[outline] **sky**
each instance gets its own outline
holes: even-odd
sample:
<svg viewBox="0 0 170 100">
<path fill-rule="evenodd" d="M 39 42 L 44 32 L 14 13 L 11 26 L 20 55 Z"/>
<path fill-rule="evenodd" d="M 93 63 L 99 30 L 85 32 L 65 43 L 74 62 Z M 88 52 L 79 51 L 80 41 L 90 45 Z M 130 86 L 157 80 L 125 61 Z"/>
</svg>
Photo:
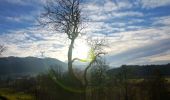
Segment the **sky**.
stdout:
<svg viewBox="0 0 170 100">
<path fill-rule="evenodd" d="M 102 37 L 106 35 L 108 43 L 108 48 L 106 49 L 107 55 L 104 56 L 109 64 L 113 66 L 119 66 L 123 64 L 165 64 L 170 62 L 170 10 L 170 0 L 84 0 L 81 4 L 82 10 L 82 15 L 89 19 L 84 25 L 86 26 L 83 31 L 84 35 L 81 36 L 76 40 L 75 47 L 84 48 L 78 46 L 86 45 L 85 39 L 89 37 Z M 3 56 L 12 56 L 25 57 L 30 56 L 37 57 L 41 57 L 41 52 L 45 52 L 44 55 L 46 57 L 50 57 L 58 59 L 62 61 L 67 61 L 67 53 L 69 42 L 66 35 L 55 31 L 49 28 L 47 29 L 39 26 L 37 19 L 43 11 L 43 7 L 46 3 L 46 0 L 0 0 L 0 43 L 6 46 L 7 50 L 3 54 Z"/>
</svg>

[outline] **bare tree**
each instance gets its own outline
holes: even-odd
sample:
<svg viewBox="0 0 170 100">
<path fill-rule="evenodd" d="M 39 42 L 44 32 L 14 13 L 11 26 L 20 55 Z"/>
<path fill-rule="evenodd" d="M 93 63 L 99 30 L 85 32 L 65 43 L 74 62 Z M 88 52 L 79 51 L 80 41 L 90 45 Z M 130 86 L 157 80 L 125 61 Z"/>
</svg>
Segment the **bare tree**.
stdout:
<svg viewBox="0 0 170 100">
<path fill-rule="evenodd" d="M 98 61 L 99 58 L 100 60 L 101 55 L 105 55 L 106 53 L 105 51 L 104 53 L 103 47 L 107 46 L 106 43 L 105 38 L 101 39 L 98 38 L 94 39 L 88 39 L 87 41 L 91 48 L 90 54 L 89 55 L 91 60 L 87 67 L 85 68 L 83 78 L 84 76 L 84 80 L 85 82 L 84 83 L 86 87 L 88 84 L 87 73 L 90 68 L 91 66 L 92 68 L 92 65 Z"/>
<path fill-rule="evenodd" d="M 2 55 L 2 51 L 3 53 L 6 49 L 6 48 L 4 45 L 0 45 L 0 56 Z"/>
<path fill-rule="evenodd" d="M 93 39 L 91 38 L 87 40 L 88 44 L 91 48 L 90 52 L 89 53 L 90 62 L 89 63 L 86 67 L 84 71 L 83 77 L 84 81 L 84 85 L 85 99 L 88 99 L 88 92 L 89 82 L 90 84 L 88 77 L 87 72 L 88 74 L 88 70 L 94 66 L 96 65 L 94 64 L 99 64 L 98 68 L 100 65 L 101 67 L 100 63 L 101 64 L 100 62 L 102 58 L 101 55 L 105 55 L 106 53 L 106 51 L 105 53 L 103 49 L 106 45 L 107 47 L 106 43 L 105 38 L 101 39 L 102 38 L 98 39 L 100 38 Z"/>
<path fill-rule="evenodd" d="M 45 8 L 45 12 L 41 14 L 41 16 L 40 21 L 39 19 L 41 25 L 48 26 L 50 25 L 54 30 L 59 32 L 67 34 L 68 38 L 70 41 L 70 43 L 68 53 L 68 67 L 69 73 L 73 78 L 77 79 L 73 71 L 72 65 L 73 61 L 72 55 L 72 51 L 74 47 L 74 45 L 75 39 L 79 36 L 81 29 L 82 31 L 81 24 L 82 20 L 80 6 L 80 0 L 51 0 L 49 1 L 48 1 L 46 6 L 43 8 Z"/>
</svg>

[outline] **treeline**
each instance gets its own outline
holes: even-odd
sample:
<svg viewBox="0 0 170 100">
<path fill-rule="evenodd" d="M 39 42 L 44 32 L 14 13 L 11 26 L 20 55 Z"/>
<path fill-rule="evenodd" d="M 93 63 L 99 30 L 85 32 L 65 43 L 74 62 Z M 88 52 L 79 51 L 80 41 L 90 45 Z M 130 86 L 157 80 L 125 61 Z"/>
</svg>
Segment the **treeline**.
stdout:
<svg viewBox="0 0 170 100">
<path fill-rule="evenodd" d="M 109 70 L 108 73 L 113 76 L 121 72 L 122 68 L 122 67 L 126 67 L 128 70 L 128 72 L 131 76 L 131 78 L 142 78 L 152 76 L 155 70 L 159 70 L 161 75 L 165 77 L 169 77 L 170 75 L 170 62 L 169 64 L 159 65 L 122 65 L 121 67 L 115 68 Z"/>
<path fill-rule="evenodd" d="M 157 68 L 150 72 L 150 75 L 145 75 L 145 77 L 132 78 L 132 74 L 130 74 L 134 71 L 128 66 L 124 65 L 119 68 L 119 71 L 115 71 L 117 72 L 111 75 L 109 69 L 108 65 L 103 62 L 100 63 L 97 63 L 93 64 L 91 68 L 88 72 L 88 84 L 85 86 L 76 82 L 73 81 L 69 76 L 67 72 L 63 73 L 62 69 L 63 68 L 58 66 L 55 70 L 51 69 L 47 74 L 43 74 L 39 75 L 36 77 L 24 77 L 18 78 L 14 80 L 9 79 L 5 80 L 1 80 L 0 84 L 1 82 L 0 88 L 9 88 L 17 92 L 23 92 L 27 94 L 31 94 L 34 98 L 36 100 L 170 100 L 170 83 L 168 82 L 168 78 L 165 78 L 161 70 Z M 78 76 L 82 76 L 80 72 Z"/>
</svg>

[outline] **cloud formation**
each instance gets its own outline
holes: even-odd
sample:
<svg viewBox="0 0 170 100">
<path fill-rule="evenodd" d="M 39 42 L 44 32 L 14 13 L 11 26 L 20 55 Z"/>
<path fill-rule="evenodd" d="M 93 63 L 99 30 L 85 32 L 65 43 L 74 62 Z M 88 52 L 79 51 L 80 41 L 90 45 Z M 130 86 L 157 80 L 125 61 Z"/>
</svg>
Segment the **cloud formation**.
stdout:
<svg viewBox="0 0 170 100">
<path fill-rule="evenodd" d="M 108 44 L 110 48 L 106 48 L 108 55 L 106 55 L 106 58 L 110 64 L 114 66 L 118 66 L 122 64 L 147 64 L 162 63 L 166 63 L 170 61 L 169 49 L 170 49 L 169 41 L 170 37 L 170 13 L 166 12 L 169 9 L 170 1 L 168 0 L 106 0 L 98 1 L 100 0 L 87 0 L 82 3 L 82 13 L 87 19 L 85 22 L 85 28 L 82 33 L 86 33 L 86 36 L 84 35 L 77 40 L 77 43 L 82 43 L 79 41 L 85 41 L 85 38 L 89 37 L 101 37 L 107 35 Z M 0 1 L 0 10 L 7 9 L 3 12 L 0 12 L 0 42 L 8 47 L 8 49 L 4 54 L 4 56 L 33 56 L 40 57 L 40 52 L 45 50 L 45 56 L 52 57 L 65 61 L 67 60 L 67 53 L 69 41 L 66 35 L 58 33 L 52 30 L 47 29 L 38 27 L 35 25 L 37 24 L 36 19 L 39 15 L 42 10 L 43 6 L 41 5 L 45 4 L 46 0 L 41 0 L 37 1 L 33 0 L 27 0 L 23 2 L 23 0 L 4 0 L 4 2 Z M 2 8 L 1 4 L 6 5 L 6 8 Z M 11 7 L 14 9 L 15 13 L 11 10 Z M 10 4 L 10 8 L 8 4 Z"/>
</svg>

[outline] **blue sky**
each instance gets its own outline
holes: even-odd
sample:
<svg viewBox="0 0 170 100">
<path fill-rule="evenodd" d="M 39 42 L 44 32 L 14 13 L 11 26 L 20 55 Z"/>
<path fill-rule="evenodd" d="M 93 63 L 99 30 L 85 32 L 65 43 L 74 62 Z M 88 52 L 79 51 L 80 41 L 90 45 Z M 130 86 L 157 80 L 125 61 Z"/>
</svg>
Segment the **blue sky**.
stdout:
<svg viewBox="0 0 170 100">
<path fill-rule="evenodd" d="M 118 66 L 122 64 L 162 64 L 170 62 L 170 20 L 170 0 L 84 0 L 82 4 L 82 14 L 90 20 L 84 24 L 87 26 L 82 33 L 86 33 L 86 36 L 79 37 L 77 41 L 79 42 L 88 37 L 101 37 L 107 34 L 108 38 L 107 37 L 109 47 L 105 50 L 109 53 L 105 56 L 109 64 L 114 66 Z M 0 43 L 6 45 L 8 49 L 4 54 L 4 56 L 17 56 L 21 57 L 30 56 L 34 56 L 39 57 L 41 51 L 45 51 L 45 56 L 56 58 L 63 61 L 67 61 L 67 50 L 69 42 L 66 35 L 57 33 L 51 30 L 39 27 L 36 19 L 40 14 L 43 10 L 43 6 L 46 1 L 44 0 L 0 0 Z"/>
</svg>

